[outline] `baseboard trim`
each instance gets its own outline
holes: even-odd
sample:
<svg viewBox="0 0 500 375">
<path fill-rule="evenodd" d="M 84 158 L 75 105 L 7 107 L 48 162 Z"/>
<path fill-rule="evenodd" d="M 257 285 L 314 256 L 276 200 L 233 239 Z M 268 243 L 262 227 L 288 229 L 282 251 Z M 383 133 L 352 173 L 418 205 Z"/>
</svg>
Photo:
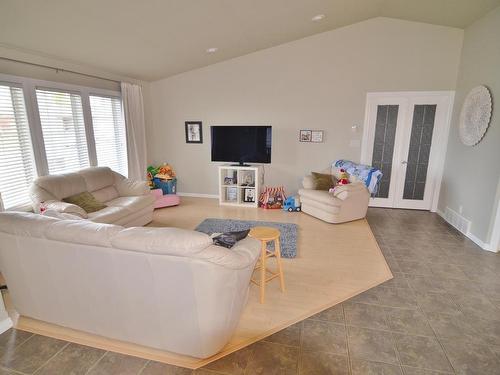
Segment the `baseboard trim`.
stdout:
<svg viewBox="0 0 500 375">
<path fill-rule="evenodd" d="M 10 317 L 8 317 L 1 321 L 0 322 L 0 334 L 1 334 L 13 327 L 13 323 Z"/>
<path fill-rule="evenodd" d="M 192 197 L 205 198 L 218 199 L 219 197 L 218 195 L 214 194 L 193 193 L 182 192 L 178 192 L 177 195 L 181 196 Z"/>
<path fill-rule="evenodd" d="M 475 243 L 481 248 L 484 250 L 496 253 L 498 252 L 498 250 L 493 248 L 493 245 L 489 243 L 486 243 L 481 240 L 472 233 L 471 234 L 470 230 L 466 233 L 462 231 L 458 228 L 453 225 L 447 220 L 445 215 L 444 212 L 438 209 L 436 212 L 438 215 L 442 217 L 442 218 L 465 236 Z"/>
</svg>

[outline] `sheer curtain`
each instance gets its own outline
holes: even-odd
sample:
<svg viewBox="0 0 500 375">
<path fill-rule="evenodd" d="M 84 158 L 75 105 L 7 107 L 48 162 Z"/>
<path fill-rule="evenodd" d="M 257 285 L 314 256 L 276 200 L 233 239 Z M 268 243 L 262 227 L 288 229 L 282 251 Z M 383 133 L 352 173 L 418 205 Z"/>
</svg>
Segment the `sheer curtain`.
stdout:
<svg viewBox="0 0 500 375">
<path fill-rule="evenodd" d="M 146 180 L 146 151 L 145 128 L 142 88 L 139 85 L 122 82 L 121 87 L 124 114 L 127 138 L 128 162 L 128 177 L 132 179 L 141 180 Z"/>
</svg>

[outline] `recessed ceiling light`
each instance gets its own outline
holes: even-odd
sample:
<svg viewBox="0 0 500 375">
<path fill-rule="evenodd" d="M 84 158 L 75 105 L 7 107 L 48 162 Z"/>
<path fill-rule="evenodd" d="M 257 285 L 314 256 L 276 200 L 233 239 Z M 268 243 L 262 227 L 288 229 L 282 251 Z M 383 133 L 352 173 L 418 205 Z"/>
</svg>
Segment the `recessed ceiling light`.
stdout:
<svg viewBox="0 0 500 375">
<path fill-rule="evenodd" d="M 209 48 L 205 51 L 208 53 L 213 53 L 217 52 L 218 48 L 214 47 L 210 47 L 212 48 Z"/>
<path fill-rule="evenodd" d="M 319 15 L 315 15 L 314 18 L 313 16 L 311 20 L 315 22 L 323 20 L 325 17 L 325 15 L 323 14 L 317 14 Z"/>
</svg>

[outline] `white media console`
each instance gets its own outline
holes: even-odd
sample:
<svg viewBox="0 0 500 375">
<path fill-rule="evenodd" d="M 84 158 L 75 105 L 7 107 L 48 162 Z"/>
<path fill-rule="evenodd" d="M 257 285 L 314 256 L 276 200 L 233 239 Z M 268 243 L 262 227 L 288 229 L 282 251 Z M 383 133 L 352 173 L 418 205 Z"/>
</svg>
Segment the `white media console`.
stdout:
<svg viewBox="0 0 500 375">
<path fill-rule="evenodd" d="M 261 166 L 238 166 L 224 165 L 219 167 L 219 201 L 220 205 L 228 205 L 246 207 L 258 207 L 259 194 L 262 181 Z"/>
</svg>

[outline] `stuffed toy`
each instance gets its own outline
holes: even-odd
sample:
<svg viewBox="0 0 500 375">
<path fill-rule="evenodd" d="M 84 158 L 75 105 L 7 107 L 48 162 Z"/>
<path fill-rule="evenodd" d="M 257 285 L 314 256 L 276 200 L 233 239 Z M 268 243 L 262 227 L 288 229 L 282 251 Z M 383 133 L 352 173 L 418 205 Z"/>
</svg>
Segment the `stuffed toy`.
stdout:
<svg viewBox="0 0 500 375">
<path fill-rule="evenodd" d="M 345 185 L 350 183 L 349 179 L 348 179 L 349 177 L 345 169 L 341 168 L 340 171 L 339 179 L 338 181 L 338 185 Z"/>
<path fill-rule="evenodd" d="M 158 178 L 164 180 L 171 180 L 176 177 L 175 173 L 170 165 L 165 163 L 159 167 L 158 166 L 157 173 L 153 177 Z"/>
<path fill-rule="evenodd" d="M 147 178 L 150 189 L 154 189 L 154 185 L 153 180 L 154 176 L 157 174 L 157 168 L 156 168 L 152 166 L 148 166 L 147 171 Z"/>
</svg>

